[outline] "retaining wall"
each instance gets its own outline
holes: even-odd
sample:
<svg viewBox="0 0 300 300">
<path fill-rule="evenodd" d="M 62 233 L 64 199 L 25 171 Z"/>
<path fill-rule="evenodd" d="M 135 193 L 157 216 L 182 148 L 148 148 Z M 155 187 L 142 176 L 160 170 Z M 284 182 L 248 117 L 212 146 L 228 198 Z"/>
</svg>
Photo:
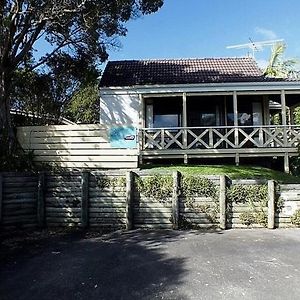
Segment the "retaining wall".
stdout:
<svg viewBox="0 0 300 300">
<path fill-rule="evenodd" d="M 131 172 L 110 171 L 104 172 L 95 171 L 89 172 L 79 172 L 49 173 L 0 173 L 0 224 L 2 228 L 53 227 L 77 226 L 82 227 L 123 229 L 142 228 L 219 228 L 286 227 L 295 227 L 292 223 L 292 217 L 300 207 L 300 184 L 276 184 L 272 181 L 259 181 L 247 180 L 231 181 L 223 176 L 205 176 L 206 180 L 214 191 L 213 195 L 205 195 L 198 193 L 183 194 L 184 176 L 178 172 L 163 174 L 159 176 L 168 176 L 171 183 L 165 197 L 158 198 L 146 193 L 138 187 L 138 182 L 155 175 L 144 171 L 135 173 Z M 244 198 L 237 201 L 229 201 L 229 190 L 236 186 L 268 186 L 266 202 L 251 202 L 251 206 Z M 260 222 L 245 220 L 245 216 L 257 216 L 259 211 L 264 222 Z M 276 203 L 280 204 L 280 207 L 276 207 Z"/>
</svg>

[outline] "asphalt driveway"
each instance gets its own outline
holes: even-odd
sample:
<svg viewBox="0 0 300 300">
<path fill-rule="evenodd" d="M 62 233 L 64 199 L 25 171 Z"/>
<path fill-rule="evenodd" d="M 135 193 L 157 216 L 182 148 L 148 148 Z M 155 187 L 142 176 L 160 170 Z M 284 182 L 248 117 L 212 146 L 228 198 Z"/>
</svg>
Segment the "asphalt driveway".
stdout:
<svg viewBox="0 0 300 300">
<path fill-rule="evenodd" d="M 98 237 L 79 237 L 54 239 L 40 246 L 37 251 L 20 253 L 2 262 L 0 268 L 0 299 L 31 299 L 89 299 L 255 299 L 300 299 L 300 230 L 230 230 L 222 232 L 150 231 L 135 231 L 128 233 L 119 233 Z"/>
</svg>

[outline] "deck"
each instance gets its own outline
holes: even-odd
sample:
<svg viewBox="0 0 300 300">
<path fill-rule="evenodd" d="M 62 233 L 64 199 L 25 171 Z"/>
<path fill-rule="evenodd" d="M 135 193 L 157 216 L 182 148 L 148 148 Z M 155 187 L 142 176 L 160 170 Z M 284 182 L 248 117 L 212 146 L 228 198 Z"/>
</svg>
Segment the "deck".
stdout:
<svg viewBox="0 0 300 300">
<path fill-rule="evenodd" d="M 140 153 L 143 158 L 151 159 L 164 158 L 183 158 L 186 160 L 189 158 L 214 158 L 235 157 L 237 164 L 239 157 L 283 156 L 286 157 L 298 155 L 298 147 L 300 139 L 300 126 L 288 125 L 274 125 L 270 126 L 223 126 L 206 128 L 204 127 L 187 127 L 165 128 L 143 128 L 140 132 Z"/>
</svg>

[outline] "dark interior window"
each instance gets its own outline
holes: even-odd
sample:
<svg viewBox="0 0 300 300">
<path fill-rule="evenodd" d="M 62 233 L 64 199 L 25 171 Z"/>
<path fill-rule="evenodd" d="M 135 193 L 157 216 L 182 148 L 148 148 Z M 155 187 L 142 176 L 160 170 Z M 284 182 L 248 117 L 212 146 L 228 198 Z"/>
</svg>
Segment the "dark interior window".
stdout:
<svg viewBox="0 0 300 300">
<path fill-rule="evenodd" d="M 238 125 L 241 126 L 252 126 L 253 124 L 253 102 L 261 102 L 261 99 L 257 97 L 249 96 L 238 96 Z M 227 125 L 229 126 L 233 126 L 234 124 L 233 103 L 232 98 L 227 98 Z"/>
<path fill-rule="evenodd" d="M 155 128 L 172 127 L 180 127 L 181 125 L 182 111 L 182 97 L 164 97 L 162 98 L 154 98 L 152 99 L 153 107 L 153 127 Z"/>
<path fill-rule="evenodd" d="M 187 98 L 187 104 L 188 126 L 195 127 L 199 126 L 202 127 L 208 127 L 215 126 L 223 124 L 222 119 L 222 109 L 224 105 L 224 96 L 193 96 Z"/>
<path fill-rule="evenodd" d="M 180 127 L 180 116 L 177 114 L 154 114 L 154 128 L 173 127 Z"/>
</svg>

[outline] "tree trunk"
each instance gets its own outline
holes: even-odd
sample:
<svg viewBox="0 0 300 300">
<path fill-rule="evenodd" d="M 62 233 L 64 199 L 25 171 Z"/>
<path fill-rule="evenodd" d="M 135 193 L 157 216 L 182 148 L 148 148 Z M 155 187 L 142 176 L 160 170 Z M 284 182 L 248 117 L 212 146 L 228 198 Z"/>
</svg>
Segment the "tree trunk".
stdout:
<svg viewBox="0 0 300 300">
<path fill-rule="evenodd" d="M 16 144 L 16 138 L 14 132 L 10 114 L 10 103 L 9 96 L 10 81 L 4 72 L 1 72 L 0 77 L 0 144 L 1 142 L 0 150 L 1 154 L 10 155 L 14 152 Z"/>
</svg>

